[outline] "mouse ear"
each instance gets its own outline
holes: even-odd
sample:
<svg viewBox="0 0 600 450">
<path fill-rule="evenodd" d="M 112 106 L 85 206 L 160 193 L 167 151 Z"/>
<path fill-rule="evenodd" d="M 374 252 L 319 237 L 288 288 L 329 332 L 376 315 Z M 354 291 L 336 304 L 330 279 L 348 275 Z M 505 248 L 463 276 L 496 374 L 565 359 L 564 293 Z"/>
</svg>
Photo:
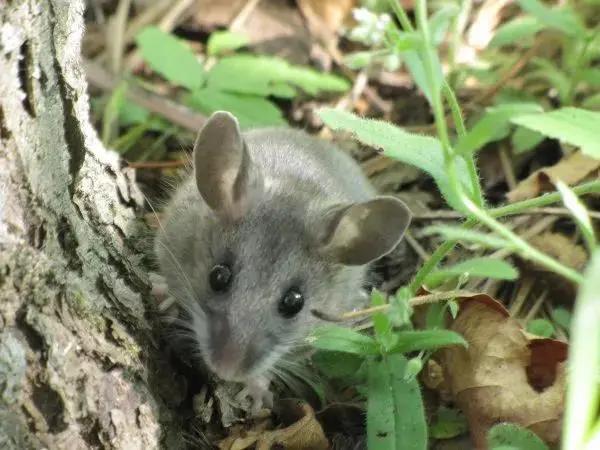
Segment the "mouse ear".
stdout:
<svg viewBox="0 0 600 450">
<path fill-rule="evenodd" d="M 393 250 L 402 238 L 411 220 L 411 213 L 405 204 L 395 197 L 381 196 L 365 202 L 335 207 L 326 213 L 320 229 L 321 237 L 321 252 L 328 259 L 347 265 L 362 265 L 373 261 L 385 255 Z"/>
<path fill-rule="evenodd" d="M 237 119 L 230 113 L 223 111 L 219 111 L 212 114 L 198 134 L 194 147 L 194 163 L 196 184 L 202 197 L 209 207 L 221 217 L 225 219 L 234 221 L 243 217 L 262 190 L 262 179 L 258 169 L 252 162 L 247 148 L 242 136 Z"/>
</svg>

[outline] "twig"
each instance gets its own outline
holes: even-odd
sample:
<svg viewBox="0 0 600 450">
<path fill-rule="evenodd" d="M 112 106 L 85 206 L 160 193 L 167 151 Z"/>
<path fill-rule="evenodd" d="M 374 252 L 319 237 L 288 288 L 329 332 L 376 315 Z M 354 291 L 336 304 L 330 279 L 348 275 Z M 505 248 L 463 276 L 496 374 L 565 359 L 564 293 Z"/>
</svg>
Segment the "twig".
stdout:
<svg viewBox="0 0 600 450">
<path fill-rule="evenodd" d="M 430 256 L 413 236 L 409 231 L 407 231 L 404 236 L 405 238 L 408 243 L 418 255 L 421 259 L 425 261 L 430 258 Z"/>
<path fill-rule="evenodd" d="M 524 319 L 524 323 L 526 323 L 530 321 L 538 312 L 542 304 L 546 298 L 549 291 L 545 290 L 544 290 L 541 295 L 537 298 L 534 304 L 527 314 L 525 318 Z"/>
<path fill-rule="evenodd" d="M 371 315 L 380 312 L 386 311 L 391 306 L 389 303 L 367 308 L 361 310 L 344 313 L 340 315 L 335 315 L 323 312 L 312 308 L 311 313 L 316 317 L 331 322 L 341 322 L 355 319 Z M 412 307 L 426 304 L 440 302 L 438 301 L 462 297 L 470 297 L 476 295 L 470 291 L 460 290 L 453 290 L 455 291 L 442 292 L 417 296 L 409 299 L 409 303 Z"/>
<path fill-rule="evenodd" d="M 206 117 L 187 108 L 162 97 L 135 86 L 129 85 L 126 90 L 126 96 L 134 103 L 148 110 L 165 118 L 174 124 L 182 127 L 196 133 L 204 123 L 206 121 Z M 105 91 L 111 91 L 115 89 L 119 81 L 98 64 L 88 60 L 84 60 L 83 63 L 86 73 L 88 82 L 95 87 Z"/>
<path fill-rule="evenodd" d="M 241 29 L 257 6 L 261 0 L 248 0 L 244 6 L 230 23 L 229 28 L 232 31 L 238 31 Z"/>
<path fill-rule="evenodd" d="M 498 150 L 501 163 L 507 184 L 509 188 L 509 192 L 516 188 L 517 182 L 512 165 L 507 150 L 506 146 L 501 145 Z"/>
<path fill-rule="evenodd" d="M 124 50 L 124 33 L 131 4 L 131 0 L 120 0 L 115 14 L 110 20 L 107 29 L 107 43 L 109 43 L 109 66 L 112 73 L 116 74 L 120 73 Z"/>
</svg>

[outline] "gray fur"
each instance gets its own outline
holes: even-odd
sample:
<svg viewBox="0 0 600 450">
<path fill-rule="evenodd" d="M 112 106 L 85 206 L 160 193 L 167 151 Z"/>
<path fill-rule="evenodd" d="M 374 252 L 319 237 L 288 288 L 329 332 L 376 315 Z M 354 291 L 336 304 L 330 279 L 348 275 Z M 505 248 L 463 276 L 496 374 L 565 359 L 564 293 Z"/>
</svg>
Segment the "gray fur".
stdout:
<svg viewBox="0 0 600 450">
<path fill-rule="evenodd" d="M 258 376 L 269 369 L 281 355 L 300 342 L 319 321 L 309 312 L 312 308 L 335 314 L 363 306 L 360 294 L 367 270 L 363 260 L 381 256 L 393 249 L 400 239 L 410 219 L 408 211 L 400 201 L 386 197 L 378 197 L 354 160 L 331 145 L 299 131 L 283 129 L 263 129 L 243 133 L 243 145 L 229 145 L 233 150 L 215 148 L 221 142 L 238 142 L 219 133 L 240 133 L 235 118 L 227 113 L 214 113 L 200 134 L 195 147 L 196 177 L 190 176 L 175 193 L 164 214 L 163 228 L 156 238 L 155 246 L 161 271 L 167 281 L 170 293 L 186 311 L 203 359 L 222 378 L 239 381 Z M 290 319 L 282 318 L 277 311 L 278 301 L 290 286 L 299 286 L 307 302 L 298 315 Z M 222 263 L 231 264 L 234 282 L 228 292 L 220 294 L 212 292 L 209 283 L 209 273 L 213 266 Z M 385 203 L 387 210 L 353 222 L 349 234 L 339 230 L 345 227 L 347 211 L 377 210 L 381 207 L 357 209 L 356 203 L 374 200 Z M 364 255 L 370 233 L 380 243 Z M 224 358 L 229 360 L 227 367 L 214 363 Z M 218 151 L 248 152 L 225 156 Z M 352 257 L 354 246 L 361 255 Z M 209 173 L 199 165 L 211 168 Z M 213 183 L 222 183 L 217 190 Z M 220 176 L 221 170 L 229 175 Z"/>
</svg>

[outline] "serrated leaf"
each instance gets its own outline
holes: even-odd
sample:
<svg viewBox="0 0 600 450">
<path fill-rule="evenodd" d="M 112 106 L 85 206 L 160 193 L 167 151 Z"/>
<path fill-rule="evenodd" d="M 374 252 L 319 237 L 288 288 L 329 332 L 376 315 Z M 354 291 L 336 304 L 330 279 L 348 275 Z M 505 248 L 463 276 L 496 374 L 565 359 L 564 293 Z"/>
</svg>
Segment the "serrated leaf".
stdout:
<svg viewBox="0 0 600 450">
<path fill-rule="evenodd" d="M 207 115 L 219 110 L 227 110 L 236 116 L 239 121 L 242 128 L 247 128 L 265 126 L 282 126 L 287 124 L 279 108 L 273 103 L 263 97 L 228 93 L 208 88 L 204 88 L 193 92 L 187 99 L 187 103 L 193 108 Z"/>
<path fill-rule="evenodd" d="M 387 351 L 390 353 L 406 353 L 421 350 L 432 350 L 451 345 L 460 345 L 467 346 L 467 343 L 461 335 L 450 330 L 440 329 L 404 331 L 395 333 L 395 344 Z"/>
<path fill-rule="evenodd" d="M 380 342 L 384 349 L 386 349 L 390 347 L 394 341 L 394 336 L 392 336 L 392 324 L 388 315 L 384 312 L 380 312 L 373 314 L 373 325 L 375 332 L 376 339 Z M 374 290 L 371 295 L 371 306 L 380 306 L 386 304 L 387 302 L 385 294 L 377 290 Z"/>
<path fill-rule="evenodd" d="M 498 236 L 471 230 L 467 230 L 457 226 L 451 226 L 437 225 L 427 227 L 423 230 L 423 234 L 426 235 L 440 234 L 447 240 L 465 241 L 478 244 L 486 248 L 500 249 L 509 248 L 513 248 L 512 244 L 508 241 Z"/>
<path fill-rule="evenodd" d="M 248 38 L 244 35 L 239 33 L 228 31 L 215 31 L 210 36 L 207 43 L 207 55 L 214 56 L 246 46 L 249 42 Z"/>
<path fill-rule="evenodd" d="M 540 319 L 535 319 L 528 322 L 526 328 L 528 332 L 537 336 L 548 338 L 553 336 L 555 332 L 554 326 L 548 320 L 539 318 Z"/>
<path fill-rule="evenodd" d="M 153 70 L 161 75 L 166 79 L 173 83 L 191 90 L 197 89 L 204 83 L 204 70 L 202 64 L 189 46 L 183 41 L 170 34 L 165 32 L 154 26 L 150 26 L 143 29 L 135 38 L 138 47 L 144 60 Z"/>
<path fill-rule="evenodd" d="M 543 111 L 542 107 L 534 103 L 514 103 L 495 106 L 487 109 L 483 117 L 470 129 L 466 135 L 459 139 L 455 147 L 456 151 L 463 153 L 467 153 L 476 151 L 482 148 L 487 143 L 503 138 L 508 132 L 509 121 L 519 116 Z"/>
<path fill-rule="evenodd" d="M 426 278 L 425 283 L 428 285 L 438 285 L 442 282 L 448 279 L 460 276 L 468 272 L 469 277 L 479 277 L 495 279 L 510 280 L 516 279 L 518 275 L 518 271 L 511 265 L 505 261 L 493 258 L 477 257 L 462 262 L 453 266 L 444 268 L 433 272 Z"/>
<path fill-rule="evenodd" d="M 421 169 L 433 177 L 442 194 L 450 206 L 460 211 L 462 205 L 450 183 L 444 162 L 442 147 L 438 140 L 434 138 L 409 133 L 390 123 L 369 119 L 362 118 L 347 112 L 330 108 L 325 108 L 317 112 L 326 125 L 335 130 L 342 130 L 353 133 L 355 137 L 363 143 L 383 150 L 384 154 L 390 157 Z M 462 159 L 458 159 L 456 163 L 459 180 L 463 183 L 463 187 L 466 192 L 471 192 L 467 167 Z"/>
<path fill-rule="evenodd" d="M 414 379 L 406 382 L 403 377 L 407 362 L 406 358 L 400 354 L 396 354 L 380 359 L 369 359 L 367 418 L 367 440 L 369 450 L 427 450 L 427 431 L 424 407 L 418 382 Z M 410 414 L 405 413 L 410 410 Z"/>
<path fill-rule="evenodd" d="M 600 321 L 600 249 L 596 249 L 585 273 L 584 281 L 579 291 L 574 311 L 570 340 L 568 366 L 569 380 L 564 421 L 562 450 L 577 450 L 585 448 L 585 442 L 591 427 L 597 418 L 598 399 L 600 395 L 600 386 L 598 382 L 598 375 L 600 371 L 600 329 L 597 325 Z"/>
<path fill-rule="evenodd" d="M 497 424 L 488 432 L 488 445 L 491 450 L 496 450 L 503 447 L 514 448 L 518 450 L 549 450 L 545 443 L 536 435 L 528 429 L 512 424 Z"/>
<path fill-rule="evenodd" d="M 592 251 L 596 246 L 596 239 L 594 230 L 590 216 L 585 206 L 568 185 L 560 180 L 555 183 L 561 197 L 564 205 L 570 212 L 578 226 L 583 236 L 589 250 Z"/>
<path fill-rule="evenodd" d="M 337 351 L 361 355 L 374 355 L 379 354 L 379 347 L 376 341 L 371 337 L 348 328 L 336 326 L 325 326 L 316 329 L 307 339 L 310 344 L 316 348 L 323 350 Z"/>
<path fill-rule="evenodd" d="M 539 132 L 547 136 L 558 139 L 581 148 L 582 153 L 600 160 L 600 139 L 598 139 L 598 125 L 600 122 L 600 113 L 572 107 L 566 107 L 554 111 L 538 114 L 523 115 L 510 120 L 517 124 Z"/>
<path fill-rule="evenodd" d="M 209 87 L 216 89 L 233 93 L 248 94 L 260 96 L 275 96 L 289 98 L 296 95 L 296 89 L 299 88 L 311 95 L 316 95 L 323 91 L 342 92 L 349 88 L 349 83 L 342 78 L 329 74 L 325 74 L 306 67 L 293 66 L 284 60 L 276 57 L 243 54 L 221 58 L 209 72 L 207 82 Z"/>
<path fill-rule="evenodd" d="M 538 0 L 517 0 L 521 8 L 539 20 L 539 21 L 547 26 L 557 29 L 570 36 L 581 36 L 585 33 L 585 29 L 576 14 L 569 7 L 555 8 L 549 8 Z"/>
<path fill-rule="evenodd" d="M 518 17 L 505 23 L 498 28 L 488 46 L 492 48 L 511 44 L 522 45 L 523 41 L 528 42 L 527 38 L 532 37 L 540 31 L 545 28 L 545 25 L 536 18 L 532 16 L 521 16 L 523 17 Z"/>
</svg>

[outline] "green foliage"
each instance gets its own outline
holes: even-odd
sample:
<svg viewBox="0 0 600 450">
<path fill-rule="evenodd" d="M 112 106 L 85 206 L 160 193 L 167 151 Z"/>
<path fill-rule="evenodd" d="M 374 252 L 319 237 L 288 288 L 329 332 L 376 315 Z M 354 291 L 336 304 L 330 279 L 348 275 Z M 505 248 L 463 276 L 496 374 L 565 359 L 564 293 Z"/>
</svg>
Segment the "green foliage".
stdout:
<svg viewBox="0 0 600 450">
<path fill-rule="evenodd" d="M 461 204 L 449 180 L 448 173 L 445 169 L 443 151 L 439 141 L 434 138 L 409 133 L 387 122 L 361 118 L 344 111 L 328 108 L 319 111 L 319 115 L 326 124 L 333 129 L 351 132 L 363 143 L 382 150 L 388 156 L 421 169 L 433 177 L 447 202 L 455 209 L 461 209 Z M 457 164 L 458 177 L 465 183 L 463 189 L 469 191 L 469 177 L 467 167 L 461 159 Z"/>
<path fill-rule="evenodd" d="M 191 48 L 183 41 L 170 34 L 165 32 L 154 26 L 150 26 L 143 29 L 136 37 L 136 42 L 142 56 L 147 64 L 156 72 L 160 74 L 169 81 L 177 85 L 193 90 L 201 87 L 203 83 L 205 75 L 203 66 L 201 61 Z"/>
<path fill-rule="evenodd" d="M 321 372 L 329 378 L 342 379 L 345 381 L 352 380 L 364 362 L 364 359 L 360 356 L 351 353 L 332 351 L 317 351 L 312 357 L 314 364 L 318 367 Z"/>
<path fill-rule="evenodd" d="M 534 36 L 546 26 L 536 18 L 532 16 L 522 16 L 505 23 L 497 29 L 489 45 L 492 48 L 511 44 L 520 45 L 524 42 L 530 44 L 530 40 L 526 39 Z"/>
<path fill-rule="evenodd" d="M 349 353 L 359 355 L 375 355 L 379 354 L 379 346 L 375 340 L 371 337 L 348 328 L 330 325 L 317 328 L 308 339 L 309 343 L 317 349 Z"/>
<path fill-rule="evenodd" d="M 570 311 L 564 308 L 559 307 L 552 310 L 551 313 L 552 320 L 561 328 L 566 331 L 570 329 L 572 317 Z"/>
<path fill-rule="evenodd" d="M 245 46 L 249 43 L 248 39 L 245 35 L 229 31 L 215 31 L 210 36 L 207 43 L 207 54 L 210 56 L 215 56 L 235 50 Z"/>
<path fill-rule="evenodd" d="M 255 95 L 264 97 L 271 96 L 286 98 L 291 98 L 297 95 L 297 87 L 311 95 L 316 95 L 323 91 L 340 92 L 346 91 L 349 87 L 348 82 L 334 75 L 323 74 L 311 69 L 293 66 L 279 58 L 246 54 L 222 58 L 210 71 L 208 75 L 208 88 L 234 93 Z"/>
<path fill-rule="evenodd" d="M 588 212 L 585 206 L 571 189 L 563 182 L 559 180 L 556 185 L 564 204 L 570 212 L 581 232 L 589 250 L 592 251 L 596 246 L 597 240 L 596 242 L 595 232 Z"/>
<path fill-rule="evenodd" d="M 424 409 L 418 382 L 414 379 L 407 381 L 403 378 L 408 360 L 402 355 L 396 354 L 383 357 L 369 359 L 367 417 L 367 438 L 369 450 L 427 450 L 427 429 Z"/>
<path fill-rule="evenodd" d="M 430 273 L 426 279 L 426 285 L 438 285 L 446 280 L 458 277 L 466 274 L 470 277 L 480 277 L 496 279 L 513 280 L 518 277 L 518 271 L 508 263 L 502 260 L 491 258 L 479 257 L 467 260 L 453 266 L 444 268 Z"/>
<path fill-rule="evenodd" d="M 462 153 L 473 152 L 481 149 L 485 144 L 505 137 L 509 131 L 510 120 L 525 114 L 544 111 L 539 105 L 531 103 L 515 103 L 513 104 L 504 104 L 494 107 L 488 108 L 482 119 L 481 119 L 462 137 L 457 142 L 455 148 L 457 152 Z"/>
<path fill-rule="evenodd" d="M 576 302 L 571 330 L 571 339 L 568 364 L 569 382 L 568 386 L 562 445 L 563 450 L 580 450 L 586 448 L 586 443 L 591 431 L 597 432 L 598 422 L 597 414 L 600 404 L 600 385 L 597 380 L 600 372 L 600 322 L 600 248 L 596 248 L 588 268 Z"/>
<path fill-rule="evenodd" d="M 533 334 L 537 336 L 548 338 L 553 336 L 555 332 L 554 327 L 551 322 L 545 319 L 538 318 L 540 319 L 535 319 L 528 322 L 526 328 L 528 332 Z"/>
<path fill-rule="evenodd" d="M 467 431 L 467 422 L 465 416 L 460 411 L 441 406 L 436 413 L 434 420 L 429 429 L 430 437 L 437 439 L 450 439 L 463 434 Z"/>
<path fill-rule="evenodd" d="M 525 428 L 512 424 L 497 424 L 488 432 L 488 446 L 490 450 L 498 450 L 502 449 L 507 450 L 550 450 L 544 442 L 532 432 Z"/>
<path fill-rule="evenodd" d="M 419 350 L 436 350 L 442 347 L 453 345 L 464 345 L 466 348 L 467 344 L 463 337 L 457 333 L 449 330 L 439 329 L 432 329 L 430 330 L 423 330 L 401 331 L 395 334 L 394 342 L 387 351 L 387 353 L 406 353 Z"/>
<path fill-rule="evenodd" d="M 275 57 L 245 54 L 221 56 L 247 45 L 246 37 L 227 31 L 217 31 L 210 36 L 207 46 L 208 55 L 217 59 L 214 65 L 206 71 L 201 61 L 187 44 L 177 38 L 154 27 L 147 27 L 137 35 L 136 42 L 145 61 L 152 69 L 174 84 L 186 89 L 185 99 L 188 105 L 207 115 L 218 110 L 228 110 L 237 116 L 243 128 L 263 126 L 284 126 L 286 122 L 279 108 L 268 97 L 293 98 L 302 90 L 310 95 L 317 95 L 323 92 L 343 92 L 349 88 L 348 81 L 336 76 L 322 73 L 309 68 L 290 65 L 285 60 Z"/>
<path fill-rule="evenodd" d="M 555 8 L 548 7 L 538 0 L 517 0 L 523 10 L 529 13 L 543 24 L 548 27 L 556 29 L 568 35 L 580 36 L 584 34 L 585 30 L 581 22 L 571 9 L 567 7 Z"/>
<path fill-rule="evenodd" d="M 598 128 L 600 121 L 600 113 L 571 107 L 566 107 L 554 111 L 536 114 L 521 115 L 510 120 L 514 123 L 529 128 L 550 137 L 555 138 L 573 145 L 580 147 L 582 152 L 592 157 L 600 159 L 600 141 L 597 136 Z"/>
<path fill-rule="evenodd" d="M 485 248 L 498 249 L 509 249 L 514 247 L 508 240 L 489 234 L 466 229 L 456 226 L 451 226 L 437 225 L 426 227 L 423 231 L 423 235 L 441 234 L 446 240 L 459 241 L 464 241 L 477 244 Z"/>
</svg>

